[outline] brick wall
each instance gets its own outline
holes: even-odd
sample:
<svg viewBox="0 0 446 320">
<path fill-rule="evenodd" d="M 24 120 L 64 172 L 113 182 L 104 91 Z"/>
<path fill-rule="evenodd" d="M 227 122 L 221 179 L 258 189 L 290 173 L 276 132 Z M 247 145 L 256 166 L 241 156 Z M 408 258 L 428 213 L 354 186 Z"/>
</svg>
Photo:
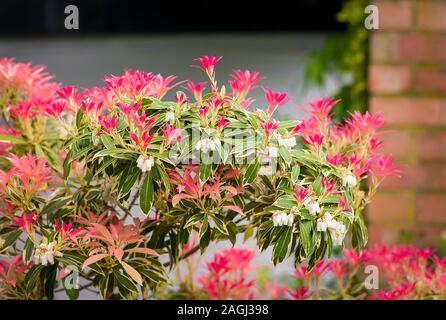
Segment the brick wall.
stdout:
<svg viewBox="0 0 446 320">
<path fill-rule="evenodd" d="M 367 215 L 369 221 L 371 242 L 392 242 L 397 241 L 402 230 L 410 232 L 418 243 L 434 243 L 439 240 L 439 235 L 446 230 L 446 0 L 380 0 L 373 3 L 379 7 L 379 30 L 373 31 L 370 41 L 370 60 L 369 75 L 370 109 L 372 113 L 381 112 L 388 123 L 386 132 L 383 136 L 386 142 L 384 150 L 393 154 L 401 165 L 402 179 L 392 178 L 383 183 L 381 190 L 369 207 Z"/>
</svg>

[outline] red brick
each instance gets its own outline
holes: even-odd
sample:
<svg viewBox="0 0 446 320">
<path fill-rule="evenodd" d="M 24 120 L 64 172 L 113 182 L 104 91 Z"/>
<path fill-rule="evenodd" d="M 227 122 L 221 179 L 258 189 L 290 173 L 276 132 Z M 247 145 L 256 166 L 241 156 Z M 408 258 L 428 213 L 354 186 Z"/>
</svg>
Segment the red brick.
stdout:
<svg viewBox="0 0 446 320">
<path fill-rule="evenodd" d="M 419 222 L 427 223 L 431 224 L 440 223 L 446 224 L 446 194 L 422 194 L 416 196 L 416 202 L 415 200 L 416 208 L 416 220 Z"/>
<path fill-rule="evenodd" d="M 370 43 L 370 60 L 373 62 L 386 62 L 394 60 L 395 52 L 395 43 L 396 35 L 389 33 L 385 33 L 375 32 L 371 34 Z"/>
<path fill-rule="evenodd" d="M 434 163 L 428 164 L 427 163 L 414 165 L 404 164 L 400 164 L 401 177 L 387 177 L 380 186 L 383 189 L 394 189 L 398 190 L 405 189 L 430 190 L 446 190 L 446 165 L 441 163 L 440 164 Z"/>
<path fill-rule="evenodd" d="M 406 30 L 411 28 L 412 22 L 412 3 L 407 1 L 376 1 L 372 3 L 377 5 L 379 10 L 379 29 L 382 30 Z"/>
<path fill-rule="evenodd" d="M 369 69 L 369 91 L 372 93 L 385 93 L 383 94 L 400 93 L 406 91 L 410 88 L 411 84 L 411 70 L 410 66 L 400 66 L 378 65 L 372 65 Z"/>
<path fill-rule="evenodd" d="M 441 70 L 439 69 L 419 69 L 416 75 L 416 88 L 418 92 L 423 92 L 446 93 L 446 69 Z M 445 20 L 446 22 L 446 15 Z"/>
<path fill-rule="evenodd" d="M 404 98 L 394 97 L 372 97 L 370 100 L 370 109 L 372 113 L 381 112 L 385 121 L 391 125 L 429 125 L 431 126 L 446 125 L 446 99 L 442 98 L 412 98 L 408 97 Z"/>
<path fill-rule="evenodd" d="M 416 12 L 417 18 L 417 24 L 418 28 L 422 30 L 433 31 L 446 31 L 446 3 L 442 2 L 424 1 L 418 3 Z"/>
<path fill-rule="evenodd" d="M 389 227 L 385 228 L 381 226 L 369 225 L 368 230 L 369 236 L 368 247 L 372 247 L 376 245 L 389 244 L 393 244 L 399 242 L 400 236 L 400 231 L 398 227 Z"/>
<path fill-rule="evenodd" d="M 401 228 L 398 226 L 388 226 L 386 227 L 372 225 L 368 227 L 369 237 L 368 247 L 385 244 L 389 245 L 402 242 L 402 240 L 410 239 L 410 244 L 416 246 L 423 248 L 428 247 L 438 247 L 441 243 L 441 237 L 445 230 L 444 226 L 416 226 L 414 227 L 410 226 Z"/>
<path fill-rule="evenodd" d="M 396 158 L 403 158 L 407 156 L 409 152 L 410 139 L 410 135 L 408 131 L 396 130 L 390 130 L 392 131 L 387 131 L 381 134 L 379 138 L 385 142 L 378 148 L 379 152 L 387 154 L 392 154 Z"/>
<path fill-rule="evenodd" d="M 415 134 L 415 142 L 417 150 L 417 155 L 419 159 L 424 160 L 429 160 L 436 159 L 434 160 L 442 159 L 446 159 L 446 131 L 433 132 L 431 131 L 429 132 L 420 132 Z"/>
<path fill-rule="evenodd" d="M 446 61 L 446 35 L 433 35 L 407 34 L 400 34 L 397 38 L 395 43 L 396 47 L 393 53 L 395 60 L 425 62 L 433 62 Z"/>
<path fill-rule="evenodd" d="M 373 224 L 405 223 L 409 221 L 408 211 L 410 199 L 408 195 L 401 193 L 396 194 L 392 193 L 378 193 L 373 197 L 372 202 L 368 205 L 367 213 L 368 221 Z"/>
</svg>

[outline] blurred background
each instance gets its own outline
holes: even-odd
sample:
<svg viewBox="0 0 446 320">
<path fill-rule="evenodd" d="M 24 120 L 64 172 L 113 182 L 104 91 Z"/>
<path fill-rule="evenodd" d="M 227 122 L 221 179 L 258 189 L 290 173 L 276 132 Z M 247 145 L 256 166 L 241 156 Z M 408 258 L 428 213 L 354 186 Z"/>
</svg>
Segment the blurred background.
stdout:
<svg viewBox="0 0 446 320">
<path fill-rule="evenodd" d="M 317 97 L 328 95 L 343 99 L 335 115 L 342 120 L 351 110 L 382 112 L 387 123 L 383 151 L 392 153 L 402 168 L 402 178 L 387 179 L 367 211 L 371 243 L 407 242 L 444 248 L 442 235 L 446 225 L 446 0 L 385 0 L 377 1 L 355 0 L 303 0 L 273 5 L 247 1 L 223 4 L 219 1 L 184 1 L 177 3 L 165 1 L 81 1 L 44 0 L 40 1 L 3 0 L 0 15 L 0 57 L 10 57 L 48 66 L 48 70 L 61 84 L 88 87 L 101 84 L 104 74 L 119 74 L 126 68 L 139 69 L 203 82 L 202 74 L 191 66 L 194 58 L 204 55 L 222 55 L 223 59 L 216 72 L 222 84 L 233 69 L 248 69 L 260 72 L 268 77 L 264 84 L 276 90 L 287 91 L 295 99 L 280 111 L 279 118 L 304 116 L 295 106 Z M 371 3 L 378 7 L 380 29 L 371 31 L 364 28 L 365 8 Z M 76 5 L 79 10 L 79 30 L 67 30 L 64 26 L 66 5 Z M 258 89 L 253 98 L 263 102 Z"/>
</svg>

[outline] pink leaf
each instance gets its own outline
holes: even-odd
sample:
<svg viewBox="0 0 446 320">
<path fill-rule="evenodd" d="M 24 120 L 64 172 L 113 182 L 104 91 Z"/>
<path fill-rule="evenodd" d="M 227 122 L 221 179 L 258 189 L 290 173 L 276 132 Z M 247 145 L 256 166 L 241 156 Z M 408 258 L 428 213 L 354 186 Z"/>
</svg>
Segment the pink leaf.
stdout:
<svg viewBox="0 0 446 320">
<path fill-rule="evenodd" d="M 226 208 L 230 210 L 234 211 L 240 214 L 240 215 L 244 215 L 243 210 L 238 206 L 232 205 L 228 205 L 230 206 L 224 206 L 224 208 Z"/>
<path fill-rule="evenodd" d="M 193 198 L 192 196 L 184 193 L 182 193 L 175 195 L 172 199 L 172 204 L 174 207 L 183 199 L 189 199 Z"/>
<path fill-rule="evenodd" d="M 144 248 L 138 247 L 139 248 L 134 248 L 126 250 L 126 252 L 133 253 L 140 253 L 150 255 L 159 256 L 159 253 L 156 251 L 152 249 L 148 248 Z"/>
<path fill-rule="evenodd" d="M 142 285 L 142 278 L 138 271 L 128 264 L 126 262 L 122 261 L 121 264 L 127 273 L 137 284 Z"/>
<path fill-rule="evenodd" d="M 93 256 L 92 256 L 85 260 L 82 267 L 83 269 L 90 265 L 95 263 L 99 261 L 108 256 L 110 255 L 108 254 L 98 254 Z"/>
</svg>

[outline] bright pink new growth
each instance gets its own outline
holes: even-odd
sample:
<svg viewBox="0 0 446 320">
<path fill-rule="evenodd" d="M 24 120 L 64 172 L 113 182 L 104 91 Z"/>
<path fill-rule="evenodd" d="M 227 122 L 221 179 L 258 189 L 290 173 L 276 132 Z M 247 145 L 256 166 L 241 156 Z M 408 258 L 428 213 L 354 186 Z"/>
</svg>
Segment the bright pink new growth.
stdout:
<svg viewBox="0 0 446 320">
<path fill-rule="evenodd" d="M 202 82 L 195 84 L 191 81 L 189 81 L 185 84 L 187 85 L 182 87 L 184 88 L 193 94 L 196 101 L 198 102 L 202 100 L 202 93 L 205 87 L 206 83 L 207 82 Z"/>
<path fill-rule="evenodd" d="M 16 105 L 11 105 L 10 104 L 9 109 L 11 116 L 17 119 L 22 122 L 24 122 L 28 120 L 32 120 L 37 114 L 36 110 L 31 102 L 27 102 L 23 101 Z"/>
<path fill-rule="evenodd" d="M 145 111 L 142 111 L 140 115 L 136 112 L 132 113 L 131 117 L 134 123 L 138 128 L 141 131 L 145 130 L 149 130 L 156 120 L 158 116 L 157 114 L 149 118 L 147 118 Z"/>
<path fill-rule="evenodd" d="M 91 101 L 82 101 L 81 106 L 82 111 L 89 113 L 93 112 L 97 114 L 99 114 L 99 112 L 102 108 L 103 106 L 103 102 L 95 103 L 96 102 L 89 100 Z"/>
<path fill-rule="evenodd" d="M 180 94 L 175 96 L 174 95 L 174 100 L 179 104 L 177 105 L 182 106 L 188 102 L 187 96 L 183 93 Z"/>
<path fill-rule="evenodd" d="M 128 119 L 132 119 L 133 117 L 133 115 L 137 114 L 138 111 L 141 106 L 141 103 L 133 103 L 135 104 L 130 103 L 129 105 L 126 105 L 122 103 L 118 103 L 118 106 L 122 112 L 126 115 Z"/>
<path fill-rule="evenodd" d="M 11 286 L 16 287 L 18 280 L 23 277 L 23 274 L 32 264 L 24 265 L 22 255 L 18 255 L 13 257 L 10 263 L 4 260 L 0 260 L 0 284 L 6 284 Z"/>
<path fill-rule="evenodd" d="M 370 115 L 367 111 L 364 115 L 359 112 L 355 112 L 350 119 L 346 119 L 347 124 L 351 130 L 363 135 L 367 134 L 371 135 L 375 134 L 376 130 L 381 127 L 384 123 L 381 116 L 379 113 L 374 116 Z"/>
<path fill-rule="evenodd" d="M 182 140 L 186 136 L 180 136 L 180 134 L 182 131 L 182 129 L 172 127 L 168 124 L 166 124 L 166 128 L 163 131 L 164 138 L 166 139 L 166 143 L 169 145 L 173 144 Z"/>
<path fill-rule="evenodd" d="M 98 118 L 99 122 L 104 129 L 109 133 L 112 133 L 116 128 L 118 121 L 117 117 L 115 116 L 108 118 L 107 118 L 104 116 L 100 115 Z"/>
<path fill-rule="evenodd" d="M 284 105 L 291 100 L 287 95 L 287 93 L 277 92 L 275 92 L 270 89 L 268 89 L 262 88 L 268 105 L 269 112 L 272 113 L 279 107 Z"/>
<path fill-rule="evenodd" d="M 336 167 L 338 167 L 343 163 L 346 158 L 346 156 L 339 153 L 333 156 L 329 155 L 326 156 L 326 158 L 327 162 L 331 164 Z"/>
<path fill-rule="evenodd" d="M 233 248 L 229 249 L 225 249 L 215 255 L 212 261 L 207 263 L 207 272 L 198 280 L 204 290 L 211 299 L 252 299 L 254 294 L 253 290 L 255 282 L 250 277 L 250 273 L 253 269 L 251 262 L 254 257 L 254 251 L 246 249 L 240 249 Z"/>
<path fill-rule="evenodd" d="M 309 104 L 310 109 L 310 113 L 315 117 L 321 120 L 325 121 L 327 119 L 329 123 L 330 121 L 330 114 L 333 108 L 340 100 L 335 100 L 331 98 L 327 97 L 322 97 L 324 98 L 313 100 L 315 101 L 307 101 L 308 106 Z"/>
<path fill-rule="evenodd" d="M 217 122 L 217 127 L 221 130 L 222 130 L 227 127 L 230 123 L 230 122 L 225 119 L 223 115 Z"/>
<path fill-rule="evenodd" d="M 20 217 L 16 217 L 12 218 L 11 222 L 26 233 L 31 235 L 31 232 L 35 225 L 38 221 L 40 217 L 40 215 L 36 215 L 36 213 L 35 212 L 31 212 L 28 216 L 25 212 Z"/>
<path fill-rule="evenodd" d="M 46 166 L 46 159 L 31 155 L 26 155 L 20 158 L 13 154 L 7 159 L 12 163 L 12 166 L 8 173 L 11 176 L 15 176 L 21 181 L 23 189 L 29 192 L 35 192 L 43 190 L 47 185 L 49 181 L 49 175 L 52 169 Z"/>
<path fill-rule="evenodd" d="M 115 76 L 105 77 L 104 81 L 118 98 L 127 97 L 137 101 L 145 97 L 150 97 L 160 99 L 170 90 L 184 82 L 179 82 L 174 84 L 170 84 L 177 78 L 174 76 L 169 76 L 164 78 L 161 74 L 156 75 L 137 70 L 129 70 L 120 76 Z"/>
<path fill-rule="evenodd" d="M 64 100 L 56 100 L 47 104 L 45 110 L 48 115 L 57 119 L 58 117 L 59 119 L 61 115 L 64 110 L 65 110 L 66 106 L 66 101 Z"/>
<path fill-rule="evenodd" d="M 130 137 L 132 142 L 136 145 L 140 147 L 141 147 L 142 150 L 146 150 L 152 139 L 154 138 L 155 134 L 156 133 L 150 134 L 146 131 L 144 131 L 140 137 L 137 135 L 133 133 L 130 133 Z"/>
<path fill-rule="evenodd" d="M 314 147 L 319 147 L 322 145 L 324 138 L 322 135 L 318 134 L 313 134 L 315 135 L 312 135 L 307 138 L 302 139 L 303 142 Z"/>
<path fill-rule="evenodd" d="M 56 219 L 54 222 L 56 229 L 59 233 L 61 237 L 61 239 L 65 240 L 66 239 L 75 240 L 76 236 L 82 229 L 78 228 L 72 229 L 73 223 L 71 222 L 67 224 L 65 222 L 59 223 Z"/>
<path fill-rule="evenodd" d="M 261 127 L 262 127 L 266 136 L 269 137 L 277 130 L 279 126 L 277 122 L 273 119 L 271 119 L 267 122 L 263 122 L 261 123 Z"/>
<path fill-rule="evenodd" d="M 222 57 L 210 56 L 203 56 L 203 57 L 195 59 L 199 64 L 201 66 L 197 66 L 201 69 L 206 72 L 209 77 L 209 78 L 213 78 L 213 73 L 214 75 L 215 68 Z"/>
<path fill-rule="evenodd" d="M 336 180 L 334 177 L 332 180 L 328 180 L 330 179 L 326 177 L 322 177 L 321 180 L 321 184 L 324 190 L 324 192 L 328 194 L 333 192 L 336 188 Z"/>
<path fill-rule="evenodd" d="M 399 177 L 401 172 L 398 167 L 393 164 L 393 157 L 390 155 L 386 156 L 382 155 L 373 155 L 370 159 L 369 163 L 370 171 L 371 175 L 380 179 L 386 176 L 395 176 Z"/>
<path fill-rule="evenodd" d="M 307 198 L 308 194 L 308 190 L 307 189 L 296 185 L 294 189 L 295 193 L 294 196 L 296 200 L 300 203 L 304 203 L 302 202 Z"/>
<path fill-rule="evenodd" d="M 257 84 L 267 77 L 260 77 L 258 72 L 252 72 L 248 70 L 243 71 L 241 70 L 234 70 L 234 74 L 229 75 L 234 79 L 229 81 L 234 97 L 243 98 L 253 89 L 257 88 Z"/>
<path fill-rule="evenodd" d="M 26 64 L 22 63 L 15 63 L 13 59 L 3 58 L 0 61 L 0 95 L 7 89 L 12 91 L 18 100 L 22 100 L 29 101 L 34 98 L 38 97 L 43 100 L 47 101 L 55 98 L 55 94 L 60 84 L 49 82 L 53 78 L 45 71 L 45 67 L 40 65 L 33 66 L 29 63 Z"/>
<path fill-rule="evenodd" d="M 75 86 L 70 86 L 62 88 L 56 93 L 65 101 L 66 101 L 71 108 L 76 109 L 80 104 L 82 102 L 83 94 L 80 94 Z"/>
<path fill-rule="evenodd" d="M 207 105 L 204 107 L 199 109 L 199 117 L 203 120 L 205 120 L 207 116 L 209 110 L 209 106 Z"/>
</svg>

